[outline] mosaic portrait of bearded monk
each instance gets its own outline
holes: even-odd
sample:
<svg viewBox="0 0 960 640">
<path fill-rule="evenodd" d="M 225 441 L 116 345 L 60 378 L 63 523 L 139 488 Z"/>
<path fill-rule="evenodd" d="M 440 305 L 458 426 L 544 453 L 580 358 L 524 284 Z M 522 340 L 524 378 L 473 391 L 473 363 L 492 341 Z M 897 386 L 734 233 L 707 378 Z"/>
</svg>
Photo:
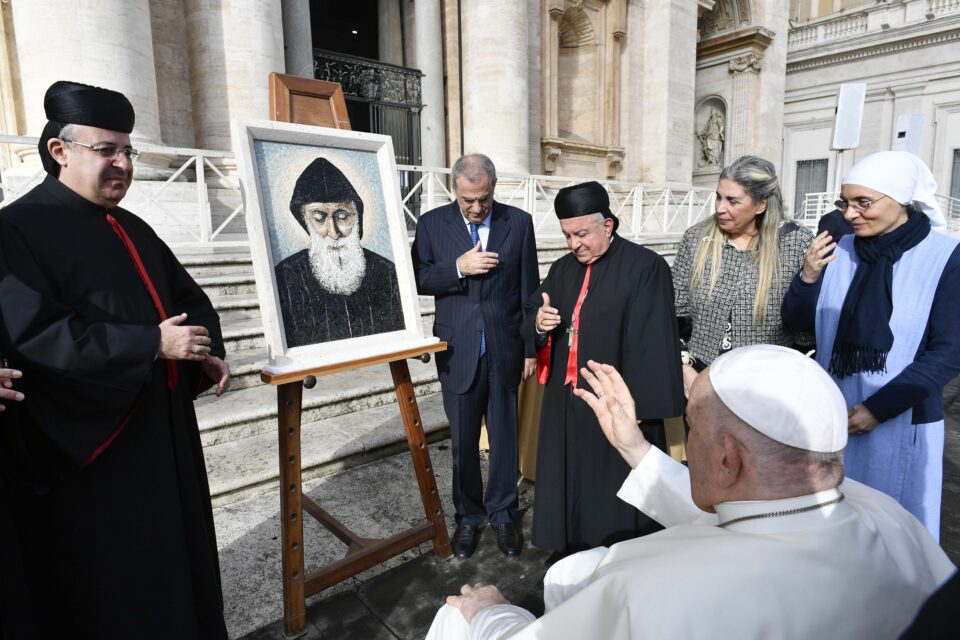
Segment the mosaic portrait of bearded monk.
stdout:
<svg viewBox="0 0 960 640">
<path fill-rule="evenodd" d="M 276 280 L 284 329 L 288 348 L 371 335 L 404 329 L 401 301 L 395 267 L 392 261 L 362 246 L 364 205 L 356 190 L 340 169 L 325 158 L 317 158 L 307 166 L 296 181 L 289 206 L 291 214 L 309 235 L 309 246 L 281 261 L 275 268 Z"/>
</svg>

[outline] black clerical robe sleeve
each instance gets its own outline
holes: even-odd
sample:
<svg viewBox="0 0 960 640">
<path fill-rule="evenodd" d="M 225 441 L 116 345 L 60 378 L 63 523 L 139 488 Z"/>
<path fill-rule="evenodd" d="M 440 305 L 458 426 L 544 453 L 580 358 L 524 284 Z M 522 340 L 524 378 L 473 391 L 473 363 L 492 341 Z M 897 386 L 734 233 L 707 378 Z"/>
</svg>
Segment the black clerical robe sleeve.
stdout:
<svg viewBox="0 0 960 640">
<path fill-rule="evenodd" d="M 547 344 L 548 333 L 538 333 L 536 329 L 536 316 L 539 309 L 543 304 L 543 292 L 551 297 L 551 305 L 554 307 L 555 295 L 553 284 L 557 279 L 557 265 L 559 261 L 555 261 L 551 266 L 546 277 L 535 291 L 524 299 L 523 306 L 523 320 L 520 327 L 520 333 L 525 345 L 534 345 L 535 353 L 526 357 L 533 357 Z"/>
<path fill-rule="evenodd" d="M 674 294 L 670 268 L 662 258 L 658 256 L 647 267 L 641 270 L 628 307 L 622 340 L 622 375 L 634 397 L 639 420 L 653 420 L 681 416 L 684 411 L 683 385 L 680 360 L 677 352 L 678 338 L 676 318 L 674 314 Z"/>
<path fill-rule="evenodd" d="M 815 283 L 807 283 L 802 280 L 800 271 L 795 274 L 782 302 L 781 309 L 781 315 L 784 326 L 788 329 L 800 332 L 812 332 L 815 328 L 816 309 L 823 280 L 822 275 Z"/>
<path fill-rule="evenodd" d="M 205 292 L 193 279 L 168 248 L 164 245 L 172 303 L 167 315 L 172 316 L 182 313 L 188 313 L 185 324 L 204 326 L 208 331 L 211 339 L 210 354 L 221 359 L 226 357 L 219 316 Z M 178 369 L 186 378 L 187 388 L 195 397 L 218 382 L 205 374 L 199 363 L 188 361 L 178 361 Z"/>
<path fill-rule="evenodd" d="M 18 383 L 28 399 L 18 408 L 77 464 L 85 464 L 132 410 L 141 389 L 152 379 L 154 362 L 161 338 L 158 326 L 125 322 L 105 312 L 98 315 L 83 314 L 59 301 L 56 289 L 55 265 L 41 266 L 16 228 L 0 222 L 0 350 L 25 375 Z"/>
</svg>

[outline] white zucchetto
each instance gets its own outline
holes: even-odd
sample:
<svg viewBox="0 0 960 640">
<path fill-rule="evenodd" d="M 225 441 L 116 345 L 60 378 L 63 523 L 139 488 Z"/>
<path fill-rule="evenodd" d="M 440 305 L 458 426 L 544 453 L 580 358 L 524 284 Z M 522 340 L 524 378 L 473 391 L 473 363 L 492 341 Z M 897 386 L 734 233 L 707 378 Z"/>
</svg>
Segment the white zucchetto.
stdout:
<svg viewBox="0 0 960 640">
<path fill-rule="evenodd" d="M 723 404 L 748 425 L 774 440 L 804 450 L 826 453 L 842 450 L 847 443 L 848 425 L 846 402 L 838 387 L 817 362 L 792 349 L 770 345 L 754 345 L 735 349 L 718 357 L 707 370 L 710 382 Z"/>
</svg>

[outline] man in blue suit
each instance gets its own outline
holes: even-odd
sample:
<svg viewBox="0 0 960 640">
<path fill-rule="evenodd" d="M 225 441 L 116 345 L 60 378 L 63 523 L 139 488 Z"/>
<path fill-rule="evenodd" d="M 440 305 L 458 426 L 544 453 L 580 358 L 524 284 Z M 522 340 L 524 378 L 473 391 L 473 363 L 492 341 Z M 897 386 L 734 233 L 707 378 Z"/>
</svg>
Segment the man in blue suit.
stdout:
<svg viewBox="0 0 960 640">
<path fill-rule="evenodd" d="M 481 525 L 488 520 L 497 532 L 498 547 L 507 555 L 519 555 L 523 539 L 515 519 L 517 504 L 517 389 L 520 382 L 535 371 L 535 345 L 525 345 L 519 334 L 523 303 L 540 285 L 532 216 L 519 209 L 493 201 L 497 178 L 493 162 L 481 153 L 460 157 L 451 171 L 457 201 L 429 212 L 420 217 L 412 250 L 413 261 L 419 294 L 435 296 L 436 305 L 434 335 L 448 343 L 447 351 L 437 354 L 436 361 L 445 411 L 450 424 L 453 458 L 453 496 L 457 525 L 452 547 L 457 558 L 469 558 L 476 548 Z M 490 448 L 488 484 L 484 495 L 478 451 L 481 420 L 486 417 Z"/>
</svg>

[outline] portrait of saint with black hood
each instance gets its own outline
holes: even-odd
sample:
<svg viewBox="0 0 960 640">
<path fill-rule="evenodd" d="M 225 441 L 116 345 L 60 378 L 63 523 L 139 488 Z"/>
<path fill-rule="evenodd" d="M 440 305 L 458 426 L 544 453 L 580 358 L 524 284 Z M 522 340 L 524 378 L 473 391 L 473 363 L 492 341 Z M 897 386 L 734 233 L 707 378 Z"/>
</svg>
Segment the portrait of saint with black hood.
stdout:
<svg viewBox="0 0 960 640">
<path fill-rule="evenodd" d="M 362 246 L 364 214 L 364 203 L 354 187 L 341 170 L 326 158 L 317 158 L 308 165 L 296 180 L 289 206 L 290 212 L 309 237 L 309 246 L 283 259 L 275 268 L 276 282 L 287 348 L 372 335 L 404 329 L 402 307 L 395 266 L 392 261 Z"/>
</svg>

